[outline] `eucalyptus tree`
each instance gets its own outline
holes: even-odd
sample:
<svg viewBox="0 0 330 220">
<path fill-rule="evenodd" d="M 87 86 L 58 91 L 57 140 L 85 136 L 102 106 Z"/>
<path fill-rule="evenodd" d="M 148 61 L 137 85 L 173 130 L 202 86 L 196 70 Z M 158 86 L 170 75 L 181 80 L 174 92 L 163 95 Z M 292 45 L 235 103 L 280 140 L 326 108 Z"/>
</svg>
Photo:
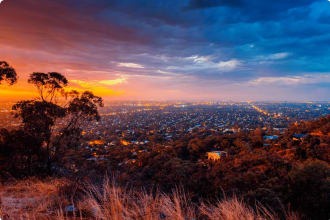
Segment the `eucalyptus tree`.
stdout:
<svg viewBox="0 0 330 220">
<path fill-rule="evenodd" d="M 0 61 L 0 85 L 2 81 L 7 81 L 10 85 L 14 84 L 17 80 L 17 74 L 14 68 L 9 65 L 6 61 Z"/>
<path fill-rule="evenodd" d="M 37 72 L 33 72 L 30 76 L 28 80 L 29 83 L 34 85 L 37 89 L 39 94 L 39 99 L 46 102 L 56 102 L 59 95 L 63 93 L 64 89 L 68 84 L 68 79 L 67 81 L 66 77 L 61 74 L 56 72 L 43 73 Z"/>
<path fill-rule="evenodd" d="M 95 96 L 92 92 L 86 91 L 82 93 L 75 91 L 65 91 L 68 81 L 66 77 L 60 73 L 54 72 L 45 73 L 35 72 L 29 76 L 28 82 L 36 87 L 39 96 L 32 100 L 27 100 L 21 101 L 13 106 L 14 116 L 22 120 L 22 127 L 29 135 L 40 138 L 40 150 L 46 152 L 46 156 L 44 163 L 50 173 L 52 163 L 60 159 L 68 148 L 71 147 L 78 142 L 81 132 L 81 126 L 86 121 L 99 120 L 100 116 L 97 108 L 103 106 L 103 101 L 101 97 Z"/>
</svg>

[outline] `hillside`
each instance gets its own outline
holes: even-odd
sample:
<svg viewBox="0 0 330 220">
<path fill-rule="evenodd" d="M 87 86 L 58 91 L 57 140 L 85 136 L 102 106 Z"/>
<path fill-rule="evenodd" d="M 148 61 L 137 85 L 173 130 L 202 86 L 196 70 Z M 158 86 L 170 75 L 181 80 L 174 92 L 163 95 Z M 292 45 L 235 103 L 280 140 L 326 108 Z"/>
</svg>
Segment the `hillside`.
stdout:
<svg viewBox="0 0 330 220">
<path fill-rule="evenodd" d="M 303 219 L 329 219 L 330 167 L 329 163 L 330 153 L 330 138 L 329 134 L 330 116 L 313 121 L 296 123 L 283 133 L 272 130 L 257 129 L 249 132 L 244 131 L 235 133 L 216 135 L 205 132 L 193 132 L 165 147 L 155 141 L 152 148 L 145 149 L 117 146 L 107 149 L 95 147 L 92 153 L 94 160 L 90 160 L 90 154 L 84 149 L 67 151 L 61 164 L 57 164 L 53 175 L 66 178 L 70 182 L 91 184 L 101 190 L 102 181 L 105 175 L 114 176 L 119 186 L 127 186 L 134 191 L 144 190 L 157 198 L 162 195 L 167 196 L 171 195 L 173 189 L 182 189 L 185 193 L 184 197 L 199 207 L 205 207 L 200 203 L 216 205 L 219 200 L 226 204 L 226 198 L 234 198 L 238 196 L 246 207 L 254 207 L 256 203 L 260 204 L 275 213 L 280 218 L 285 218 L 289 210 L 295 212 Z M 67 197 L 74 198 L 74 202 L 80 204 L 81 200 L 87 194 L 82 191 L 85 186 L 81 184 L 74 184 L 75 188 L 65 192 Z M 4 158 L 1 163 L 3 177 L 14 176 L 8 168 L 15 167 L 15 160 Z M 207 152 L 220 152 L 227 152 L 215 160 L 208 159 Z M 20 186 L 15 190 L 20 191 Z M 82 194 L 77 193 L 80 189 Z M 197 213 L 203 212 L 198 209 Z M 140 206 L 135 204 L 129 206 Z M 9 191 L 6 187 L 4 191 Z"/>
</svg>

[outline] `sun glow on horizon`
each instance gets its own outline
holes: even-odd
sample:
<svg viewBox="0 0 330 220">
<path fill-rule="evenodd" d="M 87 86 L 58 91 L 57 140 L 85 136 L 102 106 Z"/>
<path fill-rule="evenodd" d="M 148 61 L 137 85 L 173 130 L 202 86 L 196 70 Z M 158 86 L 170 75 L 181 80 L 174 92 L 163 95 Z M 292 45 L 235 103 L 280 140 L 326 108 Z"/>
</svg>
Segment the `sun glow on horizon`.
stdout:
<svg viewBox="0 0 330 220">
<path fill-rule="evenodd" d="M 123 77 L 115 79 L 111 80 L 101 80 L 97 81 L 97 80 L 92 81 L 78 80 L 71 80 L 70 82 L 70 86 L 65 89 L 68 90 L 75 90 L 81 92 L 88 90 L 96 94 L 94 95 L 105 96 L 120 96 L 126 93 L 122 90 L 115 90 L 111 88 L 106 87 L 110 85 L 112 86 L 124 83 L 126 82 L 126 78 Z"/>
<path fill-rule="evenodd" d="M 2 84 L 0 84 L 0 100 L 4 100 L 8 101 L 9 100 L 13 100 L 30 99 L 36 96 L 37 94 L 36 90 L 30 85 L 26 83 L 17 83 L 11 86 L 8 85 L 4 83 Z"/>
<path fill-rule="evenodd" d="M 122 90 L 117 91 L 112 89 L 105 88 L 100 86 L 96 86 L 87 88 L 82 88 L 71 86 L 65 88 L 65 91 L 68 91 L 75 90 L 79 92 L 90 91 L 94 93 L 95 95 L 103 97 L 112 96 L 120 96 L 124 94 L 125 92 Z"/>
<path fill-rule="evenodd" d="M 119 90 L 111 88 L 107 85 L 113 85 L 111 86 L 118 84 L 123 83 L 127 80 L 123 78 L 119 78 L 114 80 L 107 80 L 95 81 L 89 82 L 81 80 L 70 80 L 69 86 L 65 87 L 65 91 L 75 90 L 79 92 L 90 91 L 94 93 L 95 95 L 100 96 L 104 98 L 113 97 L 120 97 L 127 93 L 123 90 L 119 89 Z M 20 81 L 13 85 L 9 85 L 4 83 L 0 85 L 0 101 L 17 101 L 27 99 L 33 99 L 38 96 L 37 90 L 31 85 L 24 81 Z"/>
</svg>

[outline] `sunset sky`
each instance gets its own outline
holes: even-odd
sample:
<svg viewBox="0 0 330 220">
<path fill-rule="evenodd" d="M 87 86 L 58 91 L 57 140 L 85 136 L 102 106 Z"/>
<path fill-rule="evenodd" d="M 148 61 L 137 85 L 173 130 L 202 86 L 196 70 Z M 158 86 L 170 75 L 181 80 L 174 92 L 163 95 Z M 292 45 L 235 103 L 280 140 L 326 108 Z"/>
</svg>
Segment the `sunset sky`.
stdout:
<svg viewBox="0 0 330 220">
<path fill-rule="evenodd" d="M 274 1 L 262 0 L 4 0 L 0 5 L 0 59 L 9 62 L 19 73 L 19 82 L 11 88 L 4 84 L 0 85 L 0 99 L 15 99 L 33 96 L 33 88 L 25 82 L 31 72 L 47 72 L 54 71 L 62 73 L 70 80 L 70 88 L 93 91 L 107 100 L 274 100 L 301 101 L 305 100 L 330 101 L 330 2 L 326 0 L 278 0 Z"/>
</svg>

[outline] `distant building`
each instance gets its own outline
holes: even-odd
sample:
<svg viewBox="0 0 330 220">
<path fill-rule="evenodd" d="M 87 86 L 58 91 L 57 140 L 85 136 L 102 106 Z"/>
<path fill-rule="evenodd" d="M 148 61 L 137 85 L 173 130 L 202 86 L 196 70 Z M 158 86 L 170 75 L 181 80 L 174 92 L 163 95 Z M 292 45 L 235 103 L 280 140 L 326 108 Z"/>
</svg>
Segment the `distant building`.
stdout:
<svg viewBox="0 0 330 220">
<path fill-rule="evenodd" d="M 236 133 L 240 131 L 240 128 L 229 128 L 231 129 L 227 129 L 223 130 L 223 133 L 226 134 L 232 134 Z"/>
<path fill-rule="evenodd" d="M 126 146 L 130 144 L 131 143 L 125 140 L 121 140 L 121 144 L 125 146 Z"/>
<path fill-rule="evenodd" d="M 305 134 L 294 134 L 293 137 L 294 142 L 295 141 L 302 140 L 308 135 Z"/>
<path fill-rule="evenodd" d="M 224 155 L 227 155 L 227 152 L 223 151 L 210 151 L 212 152 L 207 152 L 208 159 L 211 160 L 217 160 L 222 159 L 220 158 Z"/>
<path fill-rule="evenodd" d="M 324 135 L 320 132 L 313 132 L 311 133 L 310 134 L 310 135 L 315 136 L 322 136 Z"/>
<path fill-rule="evenodd" d="M 276 135 L 272 135 L 274 136 L 264 136 L 263 138 L 266 140 L 274 140 L 278 139 L 278 136 Z"/>
<path fill-rule="evenodd" d="M 102 140 L 91 140 L 89 143 L 90 146 L 100 145 L 104 145 L 104 141 Z"/>
</svg>

